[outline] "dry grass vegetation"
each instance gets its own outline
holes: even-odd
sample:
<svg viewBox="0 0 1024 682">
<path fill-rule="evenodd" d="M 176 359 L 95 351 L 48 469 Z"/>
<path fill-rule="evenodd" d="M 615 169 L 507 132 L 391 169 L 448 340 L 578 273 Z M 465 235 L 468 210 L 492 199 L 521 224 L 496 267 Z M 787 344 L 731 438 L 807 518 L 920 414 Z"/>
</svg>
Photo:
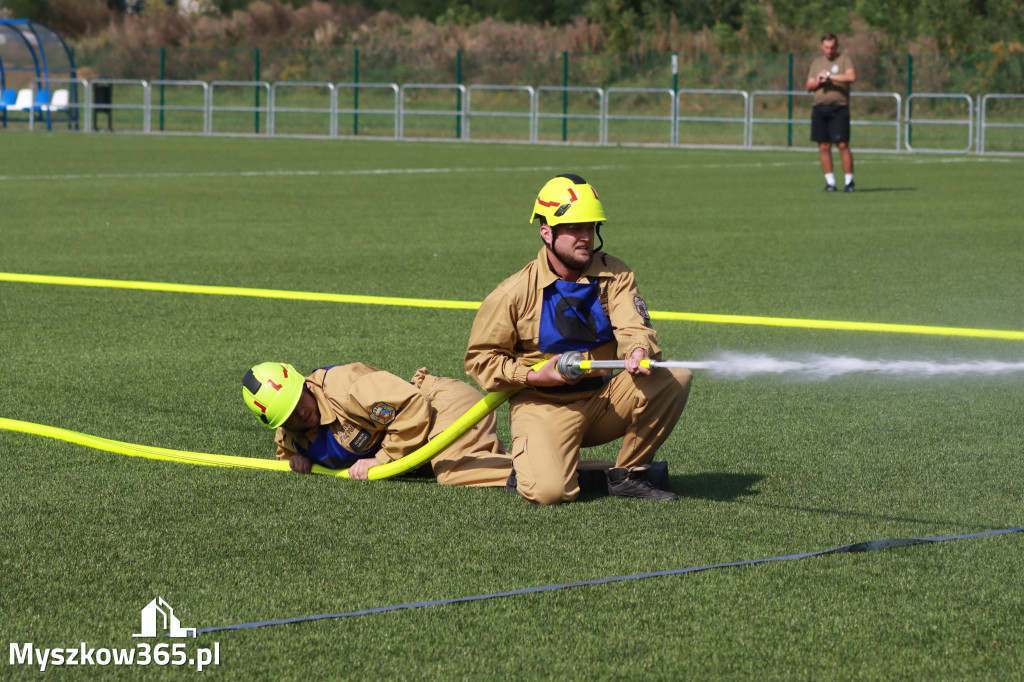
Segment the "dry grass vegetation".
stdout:
<svg viewBox="0 0 1024 682">
<path fill-rule="evenodd" d="M 581 16 L 565 26 L 537 25 L 486 18 L 471 24 L 428 20 L 421 17 L 406 19 L 391 11 L 370 11 L 358 3 L 342 4 L 318 1 L 298 9 L 275 0 L 255 0 L 244 10 L 237 10 L 227 16 L 203 15 L 190 16 L 165 9 L 147 11 L 135 16 L 115 17 L 107 12 L 105 24 L 101 28 L 91 15 L 68 23 L 92 28 L 76 39 L 83 45 L 121 45 L 132 48 L 194 47 L 327 48 L 436 50 L 559 51 L 584 52 L 601 50 L 601 26 Z M 74 0 L 55 0 L 67 3 Z"/>
<path fill-rule="evenodd" d="M 305 80 L 348 80 L 358 71 L 364 81 L 411 82 L 452 81 L 456 76 L 455 53 L 462 54 L 461 82 L 553 84 L 562 80 L 562 53 L 573 54 L 569 83 L 590 85 L 665 86 L 667 54 L 680 54 L 680 81 L 692 87 L 747 88 L 785 88 L 787 81 L 787 54 L 798 56 L 797 73 L 818 51 L 819 28 L 787 27 L 787 16 L 767 2 L 736 31 L 720 24 L 691 31 L 670 12 L 663 20 L 627 18 L 613 11 L 617 0 L 596 0 L 580 5 L 580 14 L 564 24 L 519 22 L 469 16 L 452 9 L 437 18 L 405 17 L 391 11 L 374 11 L 357 2 L 318 0 L 297 8 L 281 0 L 257 0 L 229 14 L 179 12 L 160 2 L 150 2 L 140 14 L 117 14 L 108 9 L 104 0 L 50 0 L 51 13 L 75 50 L 81 75 L 132 78 L 220 79 Z M 944 54 L 939 36 L 929 35 L 904 42 L 851 13 L 842 36 L 844 50 L 857 58 L 859 80 L 865 90 L 897 91 L 907 88 L 907 54 L 914 58 L 915 91 L 1016 92 L 1024 81 L 1024 50 L 1020 42 L 1000 40 L 959 57 Z M 262 51 L 262 65 L 254 67 L 253 48 Z M 359 67 L 352 63 L 354 50 L 362 51 Z"/>
<path fill-rule="evenodd" d="M 117 16 L 101 5 L 77 0 L 52 0 L 60 10 L 62 29 L 84 45 L 118 44 L 133 48 L 190 47 L 335 48 L 535 52 L 539 51 L 584 53 L 605 51 L 609 27 L 581 13 L 570 22 L 560 25 L 508 22 L 489 17 L 471 21 L 448 15 L 433 21 L 420 17 L 404 18 L 391 11 L 372 11 L 358 3 L 343 3 L 318 0 L 298 9 L 278 0 L 254 0 L 248 7 L 225 16 L 213 14 L 186 15 L 154 3 L 138 15 Z M 637 31 L 631 42 L 639 52 L 712 54 L 733 49 L 745 36 L 716 36 L 712 29 L 686 30 L 672 14 L 667 20 Z M 801 52 L 816 45 L 816 33 L 776 27 L 770 34 L 780 50 Z"/>
</svg>

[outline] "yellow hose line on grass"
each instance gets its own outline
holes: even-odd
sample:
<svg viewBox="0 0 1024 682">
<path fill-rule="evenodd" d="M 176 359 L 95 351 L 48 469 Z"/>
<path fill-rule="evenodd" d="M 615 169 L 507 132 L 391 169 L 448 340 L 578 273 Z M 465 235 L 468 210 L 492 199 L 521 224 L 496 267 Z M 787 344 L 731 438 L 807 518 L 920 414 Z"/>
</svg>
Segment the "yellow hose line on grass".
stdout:
<svg viewBox="0 0 1024 682">
<path fill-rule="evenodd" d="M 9 430 L 62 440 L 92 448 L 132 456 L 138 456 L 153 459 L 193 464 L 284 471 L 289 471 L 290 467 L 287 461 L 182 451 L 122 442 L 49 426 L 4 418 L 0 418 L 0 430 Z M 368 472 L 368 479 L 373 480 L 389 478 L 410 470 L 428 461 L 466 432 L 470 428 L 508 399 L 515 391 L 489 393 L 457 420 L 436 437 L 414 452 L 398 460 L 371 468 Z M 348 469 L 336 470 L 313 464 L 313 473 L 349 478 Z"/>
<path fill-rule="evenodd" d="M 112 288 L 180 293 L 268 298 L 358 304 L 477 310 L 479 302 L 352 295 L 268 289 L 155 282 L 38 275 L 0 272 L 0 281 L 89 287 Z"/>
<path fill-rule="evenodd" d="M 0 281 L 75 286 L 113 288 L 199 294 L 239 296 L 372 305 L 383 305 L 446 309 L 477 310 L 480 302 L 353 295 L 269 289 L 168 283 L 39 275 L 0 272 Z M 722 324 L 738 324 L 813 329 L 952 336 L 1014 340 L 1024 340 L 1024 331 L 983 329 L 936 326 L 753 316 L 649 311 L 653 320 L 683 321 Z"/>
<path fill-rule="evenodd" d="M 0 429 L 14 431 L 62 440 L 92 448 L 132 456 L 138 456 L 153 459 L 194 464 L 288 471 L 289 465 L 287 461 L 272 460 L 174 450 L 117 441 L 50 426 L 3 418 L 0 418 Z M 335 475 L 339 473 L 319 466 L 313 466 L 317 473 L 327 473 Z"/>
</svg>

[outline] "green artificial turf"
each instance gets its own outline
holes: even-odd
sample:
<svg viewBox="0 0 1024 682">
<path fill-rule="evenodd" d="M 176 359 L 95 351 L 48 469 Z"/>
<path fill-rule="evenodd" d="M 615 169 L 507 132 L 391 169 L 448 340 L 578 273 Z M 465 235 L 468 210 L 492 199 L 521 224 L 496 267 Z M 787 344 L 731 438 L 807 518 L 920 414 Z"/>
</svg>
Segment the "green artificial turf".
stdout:
<svg viewBox="0 0 1024 682">
<path fill-rule="evenodd" d="M 826 380 L 794 376 L 727 378 L 697 370 L 689 406 L 658 458 L 668 461 L 678 503 L 654 503 L 589 496 L 574 504 L 540 509 L 500 490 L 447 488 L 419 478 L 360 483 L 326 477 L 184 465 L 118 455 L 32 435 L 0 430 L 0 626 L 8 642 L 46 647 L 136 647 L 141 608 L 161 595 L 186 627 L 200 628 L 364 609 L 808 552 L 866 540 L 954 535 L 1023 525 L 1024 375 L 913 377 L 853 374 Z M 857 153 L 857 193 L 826 195 L 814 153 L 11 133 L 0 138 L 5 166 L 0 175 L 0 272 L 475 301 L 536 254 L 540 242 L 528 216 L 536 190 L 556 172 L 579 172 L 597 187 L 610 217 L 602 233 L 607 250 L 632 265 L 651 311 L 711 313 L 1024 331 L 1024 238 L 1019 225 L 1022 158 Z M 220 663 L 202 674 L 227 679 L 702 679 L 1013 679 L 1024 664 L 1023 534 L 1014 534 L 853 554 L 841 554 L 267 628 L 206 634 L 186 644 L 189 651 L 219 643 Z M 248 366 L 273 358 L 304 370 L 356 359 L 407 377 L 421 366 L 458 379 L 474 312 L 0 282 L 0 416 L 151 446 L 254 457 L 272 457 L 271 435 L 243 407 L 238 384 Z M 698 361 L 728 352 L 798 359 L 815 354 L 885 360 L 1022 362 L 1024 341 L 662 321 L 656 323 L 667 358 Z M 66 677 L 180 677 L 181 667 L 51 668 Z M 7 663 L 4 678 L 35 678 L 38 667 Z M 614 445 L 584 455 L 613 459 Z"/>
</svg>

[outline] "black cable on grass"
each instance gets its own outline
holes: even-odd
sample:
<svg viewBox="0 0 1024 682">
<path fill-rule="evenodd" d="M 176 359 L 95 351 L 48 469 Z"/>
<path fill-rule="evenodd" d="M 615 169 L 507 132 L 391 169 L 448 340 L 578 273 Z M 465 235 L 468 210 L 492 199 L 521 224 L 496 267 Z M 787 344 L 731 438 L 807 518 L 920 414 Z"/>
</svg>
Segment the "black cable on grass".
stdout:
<svg viewBox="0 0 1024 682">
<path fill-rule="evenodd" d="M 873 551 L 924 543 L 933 543 L 1007 534 L 1024 531 L 1023 527 L 992 530 L 958 535 L 922 538 L 894 538 L 861 542 L 818 551 L 766 558 L 621 576 L 569 583 L 555 584 L 480 595 L 400 604 L 336 614 L 324 614 L 254 622 L 232 625 L 198 628 L 197 634 L 229 630 L 238 630 L 328 619 L 367 615 L 392 611 L 475 601 L 578 587 L 704 571 L 713 569 L 754 565 L 764 563 L 808 558 L 832 553 Z"/>
</svg>

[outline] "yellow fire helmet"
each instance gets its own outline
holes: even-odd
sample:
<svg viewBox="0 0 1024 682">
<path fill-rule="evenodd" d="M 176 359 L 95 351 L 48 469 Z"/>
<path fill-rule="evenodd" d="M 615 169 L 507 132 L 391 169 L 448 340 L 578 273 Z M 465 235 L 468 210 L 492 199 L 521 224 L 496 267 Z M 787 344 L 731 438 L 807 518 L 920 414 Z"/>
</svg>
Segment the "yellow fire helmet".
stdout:
<svg viewBox="0 0 1024 682">
<path fill-rule="evenodd" d="M 277 428 L 285 422 L 294 410 L 300 398 L 304 384 L 304 378 L 292 365 L 273 362 L 267 362 L 255 366 L 246 373 L 242 381 L 243 390 L 242 395 L 246 404 L 262 422 L 271 428 Z"/>
<path fill-rule="evenodd" d="M 550 226 L 568 223 L 600 223 L 606 220 L 605 211 L 596 191 L 593 186 L 588 184 L 581 176 L 572 174 L 562 174 L 548 181 L 541 190 L 535 202 L 530 222 L 540 217 Z"/>
</svg>

